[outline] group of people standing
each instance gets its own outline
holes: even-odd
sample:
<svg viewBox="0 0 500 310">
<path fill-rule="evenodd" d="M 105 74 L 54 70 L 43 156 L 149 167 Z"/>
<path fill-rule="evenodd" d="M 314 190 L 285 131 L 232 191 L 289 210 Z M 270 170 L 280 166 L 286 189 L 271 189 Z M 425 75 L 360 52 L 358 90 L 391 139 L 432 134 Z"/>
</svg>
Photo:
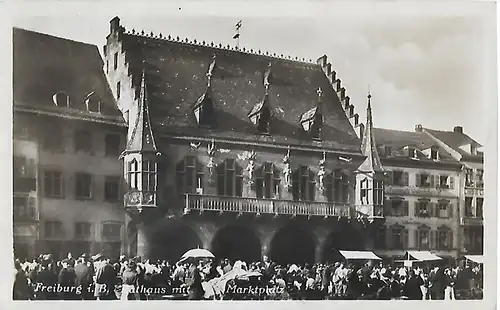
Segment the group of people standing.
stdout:
<svg viewBox="0 0 500 310">
<path fill-rule="evenodd" d="M 65 259 L 55 261 L 49 253 L 31 262 L 15 261 L 15 277 L 13 291 L 13 300 L 108 300 L 187 299 L 196 300 L 209 299 L 293 300 L 346 299 L 374 299 L 385 300 L 396 299 L 427 300 L 482 299 L 482 265 L 473 266 L 467 263 L 462 267 L 450 267 L 438 265 L 431 268 L 409 267 L 398 267 L 382 264 L 361 264 L 338 262 L 331 264 L 278 265 L 264 257 L 263 261 L 248 263 L 240 261 L 232 262 L 226 259 L 218 260 L 209 259 L 191 260 L 174 264 L 165 261 L 153 262 L 136 257 L 130 258 L 123 256 L 116 260 L 100 255 L 90 257 L 85 254 L 75 259 L 70 253 Z"/>
</svg>

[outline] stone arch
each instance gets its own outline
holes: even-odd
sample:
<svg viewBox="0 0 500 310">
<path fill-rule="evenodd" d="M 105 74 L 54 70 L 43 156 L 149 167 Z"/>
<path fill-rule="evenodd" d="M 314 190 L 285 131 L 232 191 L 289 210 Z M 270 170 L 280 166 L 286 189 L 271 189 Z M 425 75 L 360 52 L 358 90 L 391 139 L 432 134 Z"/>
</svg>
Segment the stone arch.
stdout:
<svg viewBox="0 0 500 310">
<path fill-rule="evenodd" d="M 315 249 L 316 241 L 312 233 L 308 230 L 298 226 L 286 226 L 275 233 L 271 241 L 270 258 L 271 260 L 283 265 L 295 263 L 295 264 L 314 263 L 315 259 Z"/>
<path fill-rule="evenodd" d="M 217 260 L 226 258 L 232 261 L 239 260 L 248 262 L 259 261 L 261 257 L 261 243 L 259 237 L 249 228 L 242 226 L 230 225 L 232 226 L 227 226 L 220 229 L 216 232 L 212 240 L 211 249 Z"/>
<path fill-rule="evenodd" d="M 171 222 L 165 223 L 165 222 L 155 228 L 151 233 L 149 239 L 149 256 L 151 259 L 166 260 L 173 263 L 177 262 L 186 251 L 195 248 L 203 248 L 203 243 L 198 233 L 188 225 L 184 223 Z"/>
<path fill-rule="evenodd" d="M 337 229 L 336 229 L 328 234 L 324 243 L 322 251 L 322 261 L 331 263 L 341 261 L 343 260 L 343 256 L 340 254 L 340 250 L 364 250 L 364 244 L 365 242 L 363 232 L 355 227 L 351 225 L 343 225 Z"/>
</svg>

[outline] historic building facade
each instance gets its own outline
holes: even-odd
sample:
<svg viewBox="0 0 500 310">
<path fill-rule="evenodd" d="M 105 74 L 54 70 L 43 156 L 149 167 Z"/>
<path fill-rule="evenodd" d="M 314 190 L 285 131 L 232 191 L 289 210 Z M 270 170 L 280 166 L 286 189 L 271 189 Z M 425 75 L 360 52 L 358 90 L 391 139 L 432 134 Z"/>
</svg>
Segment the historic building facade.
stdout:
<svg viewBox="0 0 500 310">
<path fill-rule="evenodd" d="M 384 211 L 386 222 L 377 235 L 377 253 L 385 256 L 394 257 L 400 256 L 407 250 L 430 251 L 442 257 L 457 257 L 460 246 L 459 208 L 461 185 L 460 187 L 461 164 L 457 161 L 443 148 L 425 133 L 421 132 L 409 132 L 376 128 L 375 135 L 383 165 L 386 171 L 386 197 Z"/>
<path fill-rule="evenodd" d="M 121 164 L 118 158 L 124 147 L 126 130 L 124 121 L 115 107 L 114 99 L 108 87 L 102 69 L 103 63 L 96 46 L 15 28 L 13 32 L 14 62 L 14 202 L 13 206 L 14 248 L 15 256 L 33 258 L 35 254 L 51 252 L 55 257 L 65 256 L 69 251 L 74 254 L 103 252 L 115 255 L 120 253 L 125 218 L 122 206 Z"/>
<path fill-rule="evenodd" d="M 461 163 L 462 167 L 459 180 L 459 207 L 460 239 L 459 248 L 462 254 L 483 254 L 484 239 L 483 216 L 484 194 L 484 154 L 480 150 L 482 146 L 463 132 L 463 127 L 457 126 L 451 131 L 439 131 L 426 128 L 420 126 L 416 129 L 425 133 L 444 149 L 457 161 Z"/>
<path fill-rule="evenodd" d="M 126 252 L 146 257 L 159 257 L 175 260 L 186 250 L 197 246 L 210 249 L 218 256 L 233 259 L 257 260 L 264 255 L 281 262 L 321 261 L 339 259 L 338 249 L 363 249 L 370 246 L 371 233 L 383 217 L 383 172 L 373 164 L 376 153 L 371 137 L 363 137 L 363 147 L 371 150 L 365 155 L 360 148 L 360 133 L 358 119 L 341 83 L 324 55 L 315 63 L 302 62 L 257 52 L 211 44 L 125 30 L 117 17 L 110 22 L 110 30 L 104 50 L 104 70 L 120 111 L 128 124 L 127 145 L 122 155 L 124 174 L 128 189 L 125 195 L 125 208 L 127 215 Z M 363 188 L 362 194 L 355 193 L 354 188 Z"/>
</svg>

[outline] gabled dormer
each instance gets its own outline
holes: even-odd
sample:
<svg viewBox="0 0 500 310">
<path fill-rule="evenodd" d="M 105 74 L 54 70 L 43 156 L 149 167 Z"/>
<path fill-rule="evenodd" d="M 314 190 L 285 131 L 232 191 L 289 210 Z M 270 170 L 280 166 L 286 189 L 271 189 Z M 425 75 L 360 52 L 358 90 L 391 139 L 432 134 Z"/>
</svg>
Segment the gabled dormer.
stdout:
<svg viewBox="0 0 500 310">
<path fill-rule="evenodd" d="M 212 94 L 211 81 L 216 61 L 215 54 L 209 66 L 206 76 L 207 76 L 207 86 L 205 91 L 199 98 L 193 108 L 194 115 L 199 126 L 206 128 L 212 128 L 216 126 L 215 106 Z"/>
<path fill-rule="evenodd" d="M 265 91 L 264 98 L 253 107 L 248 116 L 250 120 L 260 134 L 271 134 L 271 124 L 272 112 L 269 101 L 269 90 L 270 82 L 269 82 L 271 71 L 271 63 L 269 63 L 268 67 L 264 75 L 264 83 Z"/>
<path fill-rule="evenodd" d="M 300 123 L 304 131 L 309 134 L 310 137 L 314 140 L 321 140 L 321 132 L 323 125 L 322 103 L 322 89 L 318 87 L 317 95 L 318 93 L 318 101 L 316 106 L 301 115 L 300 119 Z"/>
<path fill-rule="evenodd" d="M 418 159 L 418 152 L 419 152 L 415 145 L 408 145 L 404 147 L 405 153 L 405 155 L 412 159 Z"/>
<path fill-rule="evenodd" d="M 94 91 L 92 91 L 85 97 L 84 101 L 86 109 L 89 112 L 96 113 L 100 113 L 101 111 L 101 102 L 97 95 L 96 95 Z"/>
<path fill-rule="evenodd" d="M 432 146 L 428 148 L 421 151 L 427 158 L 431 160 L 438 161 L 439 159 L 439 147 L 435 146 Z"/>
</svg>

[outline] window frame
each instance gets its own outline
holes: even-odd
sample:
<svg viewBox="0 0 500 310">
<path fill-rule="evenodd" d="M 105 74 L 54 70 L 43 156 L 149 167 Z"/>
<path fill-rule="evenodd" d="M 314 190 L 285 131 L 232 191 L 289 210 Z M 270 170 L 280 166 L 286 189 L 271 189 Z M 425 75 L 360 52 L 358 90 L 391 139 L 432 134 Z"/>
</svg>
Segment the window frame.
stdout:
<svg viewBox="0 0 500 310">
<path fill-rule="evenodd" d="M 127 178 L 128 188 L 131 190 L 138 190 L 139 188 L 139 178 L 140 174 L 139 163 L 136 158 L 134 158 L 129 162 L 127 164 Z"/>
<path fill-rule="evenodd" d="M 92 236 L 92 223 L 90 222 L 75 222 L 74 227 L 74 232 L 75 238 L 81 239 L 85 239 L 93 237 Z M 88 232 L 87 234 L 87 229 L 81 229 L 82 227 L 84 228 L 88 228 Z M 82 234 L 81 232 L 83 231 L 84 233 Z"/>
<path fill-rule="evenodd" d="M 103 222 L 101 226 L 101 236 L 105 239 L 109 240 L 110 239 L 121 239 L 122 237 L 122 231 L 123 225 L 122 223 L 114 222 Z M 108 231 L 106 228 L 108 228 L 111 227 L 117 228 L 118 234 L 116 235 L 108 234 L 105 232 L 113 231 L 112 229 Z"/>
<path fill-rule="evenodd" d="M 63 224 L 61 221 L 57 220 L 48 220 L 44 221 L 44 237 L 49 238 L 55 238 L 62 237 L 63 233 Z"/>
<path fill-rule="evenodd" d="M 89 131 L 84 129 L 76 129 L 74 132 L 73 138 L 74 146 L 74 151 L 78 153 L 80 152 L 87 153 L 92 153 L 93 149 L 92 132 Z"/>
<path fill-rule="evenodd" d="M 260 168 L 256 170 L 255 176 L 256 182 L 256 197 L 262 199 L 280 199 L 280 185 L 281 183 L 280 172 L 275 165 L 271 163 L 265 162 Z"/>
<path fill-rule="evenodd" d="M 221 196 L 230 197 L 243 197 L 243 168 L 237 163 L 235 159 L 227 158 L 221 164 L 217 165 L 216 170 L 217 180 L 216 184 L 217 190 L 217 195 Z"/>
<path fill-rule="evenodd" d="M 204 184 L 204 167 L 195 155 L 186 155 L 182 160 L 177 163 L 176 168 L 176 189 L 178 194 L 203 194 Z M 188 186 L 189 183 L 192 186 Z"/>
<path fill-rule="evenodd" d="M 64 190 L 65 189 L 64 182 L 64 175 L 62 171 L 52 170 L 45 170 L 43 173 L 43 193 L 44 197 L 49 198 L 60 199 L 64 199 L 65 195 Z M 59 189 L 59 194 L 54 190 L 57 188 Z M 52 190 L 48 191 L 49 187 L 50 189 Z M 49 186 L 50 183 L 50 187 Z"/>
<path fill-rule="evenodd" d="M 75 175 L 75 198 L 78 200 L 92 200 L 94 195 L 93 190 L 93 177 L 91 174 L 83 172 L 76 172 Z"/>
<path fill-rule="evenodd" d="M 113 176 L 109 175 L 111 176 L 105 176 L 104 185 L 104 201 L 112 202 L 116 202 L 121 200 L 120 197 L 121 188 L 120 190 L 121 181 L 121 177 L 117 176 Z M 109 196 L 110 192 L 111 189 L 108 187 L 112 185 L 116 185 L 116 197 L 111 197 Z"/>
<path fill-rule="evenodd" d="M 311 202 L 315 201 L 316 191 L 316 182 L 315 175 L 308 166 L 300 165 L 292 174 L 292 195 L 294 201 L 307 201 Z"/>
</svg>

